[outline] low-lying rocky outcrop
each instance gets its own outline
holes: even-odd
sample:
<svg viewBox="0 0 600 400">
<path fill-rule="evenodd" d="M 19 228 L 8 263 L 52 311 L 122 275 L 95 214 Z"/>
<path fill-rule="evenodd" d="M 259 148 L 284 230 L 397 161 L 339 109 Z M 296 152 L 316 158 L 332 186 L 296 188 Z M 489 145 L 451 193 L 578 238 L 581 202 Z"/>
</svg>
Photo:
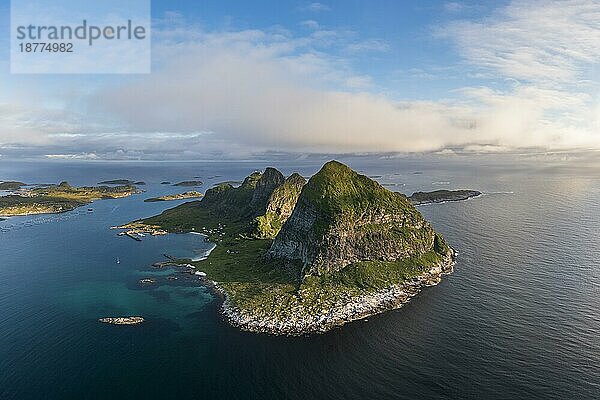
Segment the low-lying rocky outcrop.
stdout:
<svg viewBox="0 0 600 400">
<path fill-rule="evenodd" d="M 467 199 L 479 196 L 483 193 L 473 190 L 435 190 L 437 191 L 425 192 L 414 192 L 408 199 L 413 205 L 420 205 L 433 203 L 437 203 L 468 200 Z"/>
<path fill-rule="evenodd" d="M 144 202 L 151 202 L 170 201 L 186 199 L 193 198 L 200 198 L 204 195 L 197 191 L 189 191 L 187 192 L 162 196 L 145 199 Z"/>
<path fill-rule="evenodd" d="M 117 325 L 134 325 L 139 324 L 145 321 L 146 320 L 142 317 L 136 316 L 133 316 L 129 317 L 112 317 L 100 318 L 98 321 L 102 323 Z"/>
<path fill-rule="evenodd" d="M 26 185 L 26 184 L 22 182 L 12 181 L 0 181 L 0 190 L 9 191 L 17 190 Z"/>
</svg>

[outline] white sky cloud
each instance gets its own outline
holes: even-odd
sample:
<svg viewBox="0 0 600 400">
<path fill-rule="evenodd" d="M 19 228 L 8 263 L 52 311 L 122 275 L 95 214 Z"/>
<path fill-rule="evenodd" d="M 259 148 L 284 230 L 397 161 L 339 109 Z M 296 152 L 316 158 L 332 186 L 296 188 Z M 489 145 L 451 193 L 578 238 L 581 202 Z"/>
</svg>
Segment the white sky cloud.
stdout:
<svg viewBox="0 0 600 400">
<path fill-rule="evenodd" d="M 319 29 L 319 24 L 317 21 L 313 20 L 303 20 L 305 21 L 301 21 L 300 24 L 305 27 L 312 30 L 316 30 Z"/>
<path fill-rule="evenodd" d="M 300 8 L 305 11 L 315 12 L 319 12 L 330 11 L 331 9 L 328 5 L 321 3 L 317 2 L 314 2 L 306 4 L 306 5 Z"/>
</svg>

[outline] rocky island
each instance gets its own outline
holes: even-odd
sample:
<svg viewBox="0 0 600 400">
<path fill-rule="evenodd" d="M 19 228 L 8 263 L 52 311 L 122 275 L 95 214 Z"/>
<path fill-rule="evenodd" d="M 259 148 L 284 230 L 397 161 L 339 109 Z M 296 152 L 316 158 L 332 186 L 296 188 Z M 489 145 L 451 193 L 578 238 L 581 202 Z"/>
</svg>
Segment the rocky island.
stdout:
<svg viewBox="0 0 600 400">
<path fill-rule="evenodd" d="M 193 198 L 199 198 L 203 196 L 203 194 L 199 192 L 195 191 L 190 191 L 182 193 L 149 198 L 144 200 L 144 202 L 149 202 L 170 201 Z"/>
<path fill-rule="evenodd" d="M 0 190 L 6 191 L 10 191 L 17 190 L 24 186 L 26 186 L 26 184 L 22 182 L 12 181 L 0 181 Z"/>
<path fill-rule="evenodd" d="M 415 205 L 421 205 L 426 204 L 467 200 L 467 199 L 479 196 L 483 193 L 473 190 L 437 190 L 430 192 L 415 192 L 407 199 Z"/>
<path fill-rule="evenodd" d="M 115 179 L 113 180 L 108 180 L 102 181 L 97 184 L 101 185 L 130 185 L 134 184 L 134 182 L 128 179 Z"/>
<path fill-rule="evenodd" d="M 144 322 L 144 318 L 142 317 L 137 316 L 134 316 L 130 317 L 111 317 L 101 318 L 97 321 L 104 323 L 116 325 L 135 325 Z"/>
<path fill-rule="evenodd" d="M 60 184 L 41 187 L 36 187 L 29 189 L 21 189 L 13 194 L 5 196 L 0 196 L 0 216 L 10 216 L 65 212 L 90 203 L 95 200 L 102 199 L 112 199 L 125 197 L 139 192 L 137 188 L 131 185 L 117 186 L 77 187 L 73 187 L 67 182 L 61 182 Z"/>
<path fill-rule="evenodd" d="M 294 174 L 286 178 L 274 168 L 250 174 L 238 188 L 225 183 L 208 190 L 202 200 L 190 202 L 168 210 L 157 216 L 134 222 L 139 229 L 144 225 L 173 232 L 204 232 L 217 246 L 205 260 L 191 263 L 211 281 L 223 296 L 222 313 L 231 324 L 248 331 L 290 335 L 323 332 L 357 319 L 399 307 L 425 287 L 437 284 L 443 274 L 451 272 L 454 264 L 454 252 L 404 195 L 387 190 L 378 183 L 338 162 L 330 161 L 307 182 L 301 175 Z"/>
</svg>

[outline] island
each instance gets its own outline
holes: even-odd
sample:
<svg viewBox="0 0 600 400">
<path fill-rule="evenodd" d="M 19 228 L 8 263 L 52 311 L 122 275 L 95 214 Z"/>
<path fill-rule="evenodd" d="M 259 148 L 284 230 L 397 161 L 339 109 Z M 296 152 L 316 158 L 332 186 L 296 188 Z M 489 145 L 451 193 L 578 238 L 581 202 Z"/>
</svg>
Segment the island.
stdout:
<svg viewBox="0 0 600 400">
<path fill-rule="evenodd" d="M 132 222 L 128 228 L 152 231 L 160 229 L 170 232 L 203 232 L 217 246 L 204 261 L 187 261 L 206 278 L 205 282 L 224 298 L 220 309 L 229 323 L 246 331 L 285 335 L 299 335 L 324 332 L 352 321 L 400 307 L 424 288 L 439 283 L 442 275 L 453 271 L 454 252 L 404 195 L 390 191 L 371 179 L 336 161 L 329 161 L 308 182 L 298 173 L 286 178 L 274 167 L 252 173 L 238 188 L 224 183 L 208 190 L 203 199 L 185 203 L 153 217 Z"/>
<path fill-rule="evenodd" d="M 112 199 L 125 197 L 139 192 L 137 188 L 131 185 L 117 186 L 77 187 L 73 187 L 67 182 L 61 182 L 60 184 L 28 189 L 21 189 L 13 194 L 5 196 L 0 196 L 0 216 L 12 216 L 66 212 L 90 203 L 99 199 Z"/>
<path fill-rule="evenodd" d="M 17 190 L 26 185 L 25 183 L 16 181 L 0 181 L 0 190 L 6 191 L 10 191 Z"/>
<path fill-rule="evenodd" d="M 100 318 L 98 321 L 102 323 L 117 325 L 134 325 L 139 324 L 145 321 L 146 320 L 142 317 L 136 316 L 133 316 L 129 317 L 112 317 Z"/>
<path fill-rule="evenodd" d="M 189 181 L 183 181 L 175 184 L 172 186 L 187 187 L 193 187 L 202 186 L 203 184 L 203 182 L 198 180 L 193 180 Z"/>
<path fill-rule="evenodd" d="M 198 198 L 205 196 L 201 193 L 196 191 L 187 191 L 187 192 L 176 194 L 162 196 L 145 199 L 144 202 L 149 202 L 170 201 L 193 198 Z"/>
<path fill-rule="evenodd" d="M 97 183 L 100 185 L 133 185 L 134 183 L 133 181 L 126 179 L 117 179 L 113 180 L 108 180 Z"/>
<path fill-rule="evenodd" d="M 473 190 L 435 190 L 437 191 L 425 192 L 414 192 L 408 199 L 412 204 L 417 205 L 446 202 L 460 201 L 479 196 L 483 193 Z"/>
</svg>

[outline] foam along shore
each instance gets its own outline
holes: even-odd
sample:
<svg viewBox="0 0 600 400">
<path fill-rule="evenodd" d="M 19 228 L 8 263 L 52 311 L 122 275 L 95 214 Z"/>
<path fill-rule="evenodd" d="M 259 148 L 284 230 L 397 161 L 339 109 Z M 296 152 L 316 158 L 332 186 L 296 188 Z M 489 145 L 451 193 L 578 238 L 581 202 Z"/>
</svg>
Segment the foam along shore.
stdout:
<svg viewBox="0 0 600 400">
<path fill-rule="evenodd" d="M 357 296 L 347 296 L 336 303 L 315 313 L 313 308 L 309 311 L 298 306 L 291 315 L 265 314 L 257 313 L 257 310 L 243 310 L 235 307 L 229 298 L 226 291 L 219 287 L 218 282 L 211 282 L 224 299 L 221 308 L 222 313 L 230 324 L 244 331 L 277 335 L 298 336 L 314 333 L 323 333 L 350 322 L 363 319 L 383 312 L 400 308 L 407 303 L 423 289 L 427 287 L 435 286 L 440 283 L 443 275 L 452 273 L 455 264 L 454 251 L 450 251 L 447 257 L 422 274 L 411 279 L 401 284 L 395 284 L 372 293 L 368 293 Z"/>
<path fill-rule="evenodd" d="M 100 318 L 98 321 L 102 323 L 117 325 L 134 325 L 139 324 L 145 321 L 146 320 L 142 317 L 138 316 L 132 316 L 128 317 L 110 317 Z"/>
</svg>

